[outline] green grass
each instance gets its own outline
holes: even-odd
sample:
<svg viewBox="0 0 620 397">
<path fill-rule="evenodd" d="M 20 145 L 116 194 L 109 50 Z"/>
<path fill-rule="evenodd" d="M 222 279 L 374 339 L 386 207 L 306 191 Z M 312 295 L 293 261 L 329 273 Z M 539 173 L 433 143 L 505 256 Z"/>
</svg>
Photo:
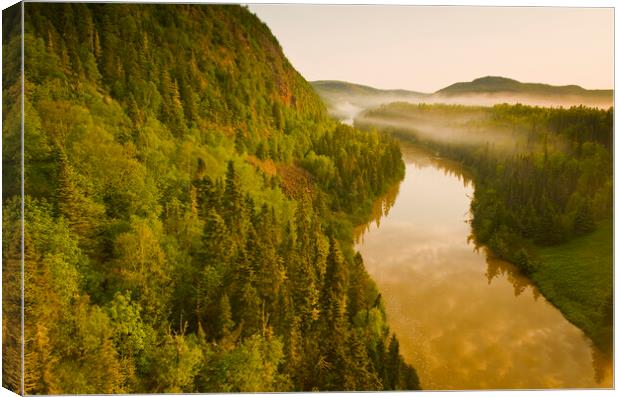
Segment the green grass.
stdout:
<svg viewBox="0 0 620 397">
<path fill-rule="evenodd" d="M 613 222 L 609 220 L 600 223 L 596 231 L 584 236 L 573 239 L 567 243 L 556 246 L 536 249 L 539 263 L 536 271 L 532 274 L 532 278 L 544 296 L 553 304 L 558 307 L 567 319 L 580 328 L 601 348 L 606 349 L 610 347 L 609 329 L 605 329 L 603 307 L 608 297 L 612 294 L 613 282 Z"/>
</svg>

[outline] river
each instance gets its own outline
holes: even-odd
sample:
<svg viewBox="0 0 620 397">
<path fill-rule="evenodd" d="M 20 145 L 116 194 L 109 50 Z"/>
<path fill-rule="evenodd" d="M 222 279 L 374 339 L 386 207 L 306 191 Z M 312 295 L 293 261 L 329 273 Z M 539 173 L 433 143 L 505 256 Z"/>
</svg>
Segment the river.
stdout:
<svg viewBox="0 0 620 397">
<path fill-rule="evenodd" d="M 423 150 L 403 143 L 402 148 L 406 169 L 406 178 L 375 203 L 374 220 L 356 231 L 356 248 L 363 255 L 368 273 L 375 280 L 382 295 L 390 326 L 397 336 L 405 360 L 416 368 L 423 388 L 429 390 L 579 388 L 612 387 L 611 366 L 594 347 L 582 331 L 567 321 L 512 264 L 488 256 L 486 248 L 474 246 L 468 221 L 470 202 L 474 189 L 472 181 L 457 163 L 438 158 Z"/>
</svg>

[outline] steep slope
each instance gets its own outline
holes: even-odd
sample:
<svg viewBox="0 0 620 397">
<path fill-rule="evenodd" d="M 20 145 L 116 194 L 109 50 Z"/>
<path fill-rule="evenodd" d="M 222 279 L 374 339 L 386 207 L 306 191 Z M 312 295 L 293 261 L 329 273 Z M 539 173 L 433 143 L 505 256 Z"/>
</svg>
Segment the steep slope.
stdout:
<svg viewBox="0 0 620 397">
<path fill-rule="evenodd" d="M 362 132 L 333 122 L 309 84 L 292 68 L 265 24 L 240 6 L 27 3 L 25 7 L 26 88 L 25 165 L 26 374 L 24 394 L 267 391 L 300 390 L 387 390 L 419 387 L 415 371 L 403 362 L 396 339 L 390 333 L 376 289 L 364 270 L 362 258 L 352 250 L 352 223 L 366 216 L 373 200 L 403 175 L 398 143 L 388 138 Z M 18 257 L 20 213 L 19 172 L 4 174 L 3 261 Z M 19 102 L 10 102 L 3 110 L 4 167 L 19 171 L 19 128 Z M 5 329 L 3 343 L 4 352 L 15 353 L 13 329 Z M 20 392 L 16 376 L 3 376 L 4 386 Z M 16 90 L 18 76 L 4 85 L 5 95 Z M 4 42 L 5 53 L 16 50 L 20 41 Z M 17 302 L 4 300 L 8 311 Z"/>
</svg>

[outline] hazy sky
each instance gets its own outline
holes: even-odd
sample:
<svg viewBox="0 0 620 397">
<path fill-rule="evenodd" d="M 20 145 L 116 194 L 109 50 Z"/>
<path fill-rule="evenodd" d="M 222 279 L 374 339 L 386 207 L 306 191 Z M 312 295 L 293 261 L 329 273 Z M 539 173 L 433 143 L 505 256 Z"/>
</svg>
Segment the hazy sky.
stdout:
<svg viewBox="0 0 620 397">
<path fill-rule="evenodd" d="M 525 82 L 542 82 L 556 85 L 577 84 L 587 88 L 613 88 L 613 12 L 612 8 L 490 7 L 355 6 L 296 5 L 254 5 L 248 7 L 271 28 L 295 68 L 308 80 L 344 80 L 384 88 L 401 88 L 428 92 L 432 92 L 458 81 L 468 81 L 488 75 L 506 76 Z"/>
</svg>

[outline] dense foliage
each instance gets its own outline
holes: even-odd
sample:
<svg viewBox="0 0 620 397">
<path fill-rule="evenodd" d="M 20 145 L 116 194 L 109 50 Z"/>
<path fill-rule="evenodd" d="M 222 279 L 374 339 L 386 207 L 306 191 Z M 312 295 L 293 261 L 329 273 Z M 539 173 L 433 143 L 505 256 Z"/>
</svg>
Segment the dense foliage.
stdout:
<svg viewBox="0 0 620 397">
<path fill-rule="evenodd" d="M 497 105 L 491 108 L 441 105 L 415 105 L 396 103 L 366 112 L 355 124 L 365 128 L 374 126 L 431 147 L 442 155 L 459 161 L 471 170 L 475 178 L 476 188 L 472 204 L 472 225 L 477 241 L 490 247 L 495 254 L 514 263 L 526 274 L 533 275 L 539 266 L 536 248 L 557 245 L 594 231 L 600 221 L 612 219 L 613 197 L 613 109 L 603 110 L 584 107 L 558 108 L 544 108 L 519 105 Z M 605 285 L 597 286 L 604 297 L 592 310 L 600 323 L 587 329 L 598 345 L 610 346 L 612 287 L 609 279 L 605 278 Z"/>
<path fill-rule="evenodd" d="M 373 199 L 404 175 L 398 144 L 387 136 L 365 133 L 329 120 L 320 99 L 288 62 L 267 27 L 243 7 L 234 6 L 82 4 L 25 4 L 25 292 L 25 390 L 26 394 L 266 391 L 301 390 L 383 390 L 420 388 L 415 371 L 403 361 L 396 338 L 390 333 L 376 287 L 365 271 L 361 256 L 352 250 L 352 225 L 368 215 Z M 3 144 L 3 253 L 5 296 L 3 311 L 4 386 L 19 391 L 18 329 L 8 315 L 18 310 L 19 296 L 14 277 L 18 274 L 20 239 L 20 101 L 18 63 L 4 73 Z M 19 51 L 18 24 L 2 43 L 5 53 Z"/>
</svg>

